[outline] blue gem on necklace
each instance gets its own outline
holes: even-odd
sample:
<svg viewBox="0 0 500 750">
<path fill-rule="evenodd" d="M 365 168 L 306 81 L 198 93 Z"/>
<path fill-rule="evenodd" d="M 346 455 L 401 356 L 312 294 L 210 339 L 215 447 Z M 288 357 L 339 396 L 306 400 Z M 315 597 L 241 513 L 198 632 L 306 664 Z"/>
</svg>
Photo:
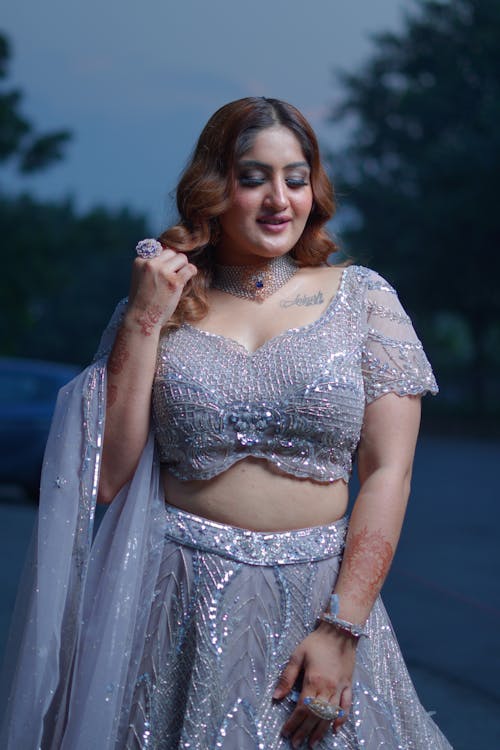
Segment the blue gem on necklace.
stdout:
<svg viewBox="0 0 500 750">
<path fill-rule="evenodd" d="M 211 286 L 221 291 L 258 302 L 262 302 L 277 291 L 298 271 L 298 266 L 288 253 L 281 256 L 277 256 L 266 260 L 262 258 L 259 267 L 252 266 L 226 266 L 215 263 Z"/>
</svg>

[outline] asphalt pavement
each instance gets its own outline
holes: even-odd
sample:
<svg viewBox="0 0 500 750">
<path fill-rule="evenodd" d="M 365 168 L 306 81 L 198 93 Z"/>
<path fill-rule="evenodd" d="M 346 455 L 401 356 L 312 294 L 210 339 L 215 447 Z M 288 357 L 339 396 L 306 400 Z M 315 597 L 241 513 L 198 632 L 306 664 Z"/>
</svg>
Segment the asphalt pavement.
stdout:
<svg viewBox="0 0 500 750">
<path fill-rule="evenodd" d="M 500 460 L 500 443 L 461 439 L 422 438 L 417 451 L 411 497 L 404 529 L 392 569 L 383 591 L 383 597 L 422 703 L 429 710 L 456 750 L 500 750 L 500 560 L 498 536 L 500 525 L 500 494 L 497 477 Z M 35 508 L 8 491 L 0 504 L 0 652 L 3 650 L 18 579 L 34 521 Z"/>
</svg>

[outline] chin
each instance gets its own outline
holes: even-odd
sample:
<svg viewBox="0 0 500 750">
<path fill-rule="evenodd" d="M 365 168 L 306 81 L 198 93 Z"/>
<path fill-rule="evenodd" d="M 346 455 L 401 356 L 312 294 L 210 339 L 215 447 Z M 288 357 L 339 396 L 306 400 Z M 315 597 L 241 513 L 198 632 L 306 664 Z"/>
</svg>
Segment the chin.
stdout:
<svg viewBox="0 0 500 750">
<path fill-rule="evenodd" d="M 255 252 L 260 255 L 264 255 L 269 258 L 284 255 L 291 251 L 295 246 L 298 240 L 299 239 L 294 239 L 293 241 L 270 244 L 264 241 L 255 245 Z"/>
<path fill-rule="evenodd" d="M 269 260 L 286 255 L 292 249 L 280 249 L 274 248 L 274 249 L 255 251 L 254 254 L 255 256 L 260 258 L 263 260 Z"/>
</svg>

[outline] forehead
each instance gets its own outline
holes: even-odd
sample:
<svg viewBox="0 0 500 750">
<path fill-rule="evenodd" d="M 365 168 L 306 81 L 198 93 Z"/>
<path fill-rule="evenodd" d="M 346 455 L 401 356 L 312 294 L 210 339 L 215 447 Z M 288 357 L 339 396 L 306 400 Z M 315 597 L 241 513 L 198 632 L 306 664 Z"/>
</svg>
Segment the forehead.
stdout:
<svg viewBox="0 0 500 750">
<path fill-rule="evenodd" d="M 272 165 L 283 165 L 302 161 L 306 161 L 300 142 L 294 133 L 286 127 L 280 125 L 266 128 L 258 132 L 253 141 L 250 147 L 241 157 L 241 162 L 249 159 L 258 161 Z"/>
</svg>

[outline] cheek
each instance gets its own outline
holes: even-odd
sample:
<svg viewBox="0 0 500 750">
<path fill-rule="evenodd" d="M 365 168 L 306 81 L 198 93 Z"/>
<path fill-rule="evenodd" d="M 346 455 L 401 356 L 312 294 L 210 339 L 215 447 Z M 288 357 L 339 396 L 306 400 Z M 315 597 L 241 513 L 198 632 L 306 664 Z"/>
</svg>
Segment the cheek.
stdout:
<svg viewBox="0 0 500 750">
<path fill-rule="evenodd" d="M 258 197 L 255 193 L 249 192 L 247 193 L 243 193 L 236 197 L 233 203 L 233 210 L 239 217 L 243 217 L 255 213 L 256 208 L 261 204 Z"/>
<path fill-rule="evenodd" d="M 251 195 L 248 196 L 239 196 L 234 199 L 230 209 L 225 216 L 226 220 L 233 224 L 241 224 L 250 219 L 254 219 L 258 203 Z"/>
<path fill-rule="evenodd" d="M 296 212 L 302 215 L 304 219 L 307 219 L 312 209 L 313 201 L 312 194 L 301 197 L 296 201 L 295 208 Z"/>
</svg>

